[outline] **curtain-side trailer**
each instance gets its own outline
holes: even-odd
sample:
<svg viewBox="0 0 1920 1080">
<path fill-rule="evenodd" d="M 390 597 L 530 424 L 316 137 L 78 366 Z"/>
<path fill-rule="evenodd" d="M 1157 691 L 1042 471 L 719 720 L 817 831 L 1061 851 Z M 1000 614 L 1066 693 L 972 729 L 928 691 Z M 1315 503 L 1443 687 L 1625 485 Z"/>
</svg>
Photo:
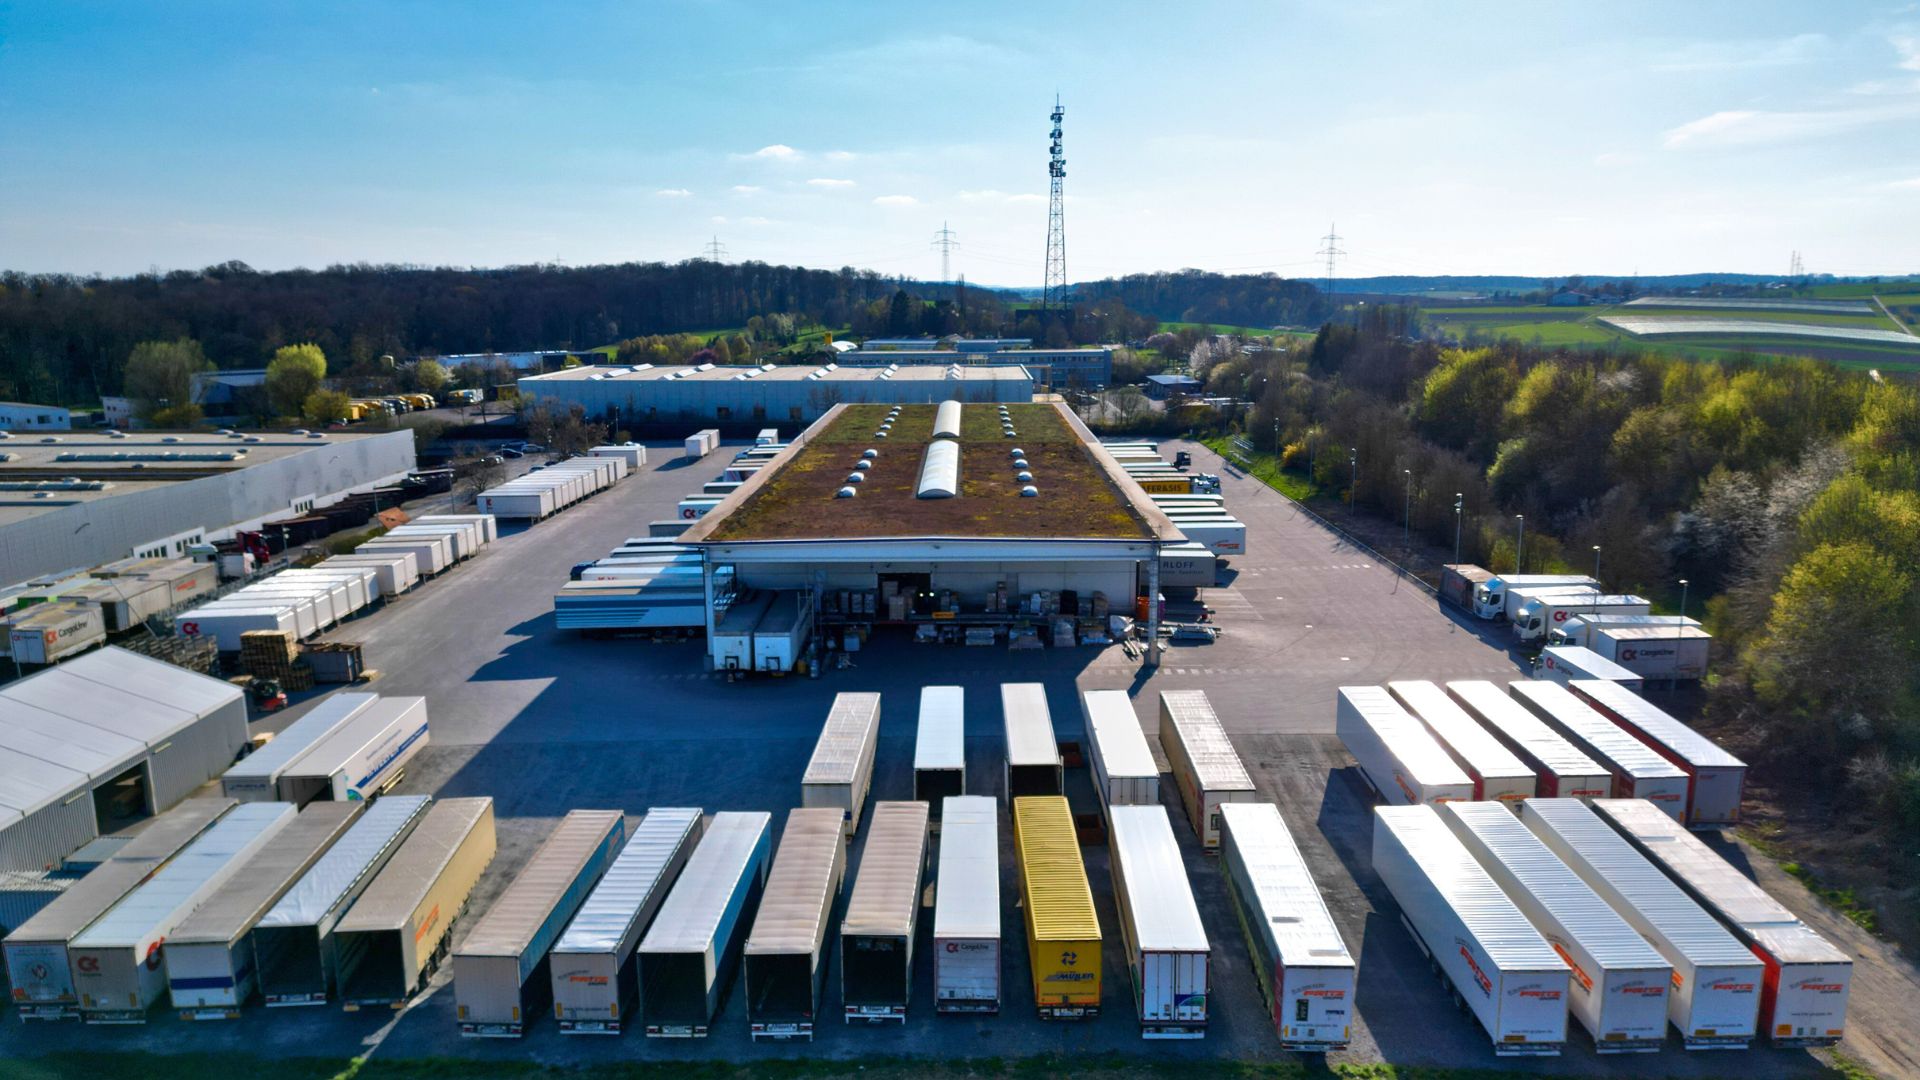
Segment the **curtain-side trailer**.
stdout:
<svg viewBox="0 0 1920 1080">
<path fill-rule="evenodd" d="M 1045 685 L 1038 683 L 1006 683 L 1001 685 L 1001 693 L 1006 749 L 1004 787 L 1008 800 L 1029 795 L 1061 795 L 1064 790 L 1063 767 L 1046 698 Z"/>
<path fill-rule="evenodd" d="M 496 851 L 493 800 L 489 797 L 437 799 L 422 821 L 334 928 L 333 941 L 340 996 L 350 1007 L 401 1004 L 425 987 L 438 965 L 477 882 Z"/>
<path fill-rule="evenodd" d="M 621 811 L 576 809 L 567 813 L 452 953 L 456 1018 L 464 1037 L 518 1037 L 552 990 L 547 952 L 626 841 L 625 817 Z"/>
<path fill-rule="evenodd" d="M 1747 765 L 1706 737 L 1643 698 L 1616 685 L 1602 681 L 1576 681 L 1568 684 L 1577 696 L 1688 774 L 1690 779 L 1685 821 L 1691 827 L 1710 827 L 1738 824 Z"/>
<path fill-rule="evenodd" d="M 164 951 L 168 988 L 172 1006 L 185 1020 L 236 1019 L 257 986 L 257 972 L 249 936 L 255 925 L 355 822 L 365 803 L 322 803 L 300 812 L 269 846 L 253 855 L 235 874 L 233 882 L 182 922 L 167 940 Z"/>
<path fill-rule="evenodd" d="M 1559 735 L 1489 680 L 1462 680 L 1446 683 L 1447 694 L 1499 742 L 1535 772 L 1538 797 L 1601 797 L 1608 794 L 1612 782 L 1611 773 Z"/>
<path fill-rule="evenodd" d="M 1535 799 L 1522 802 L 1521 820 L 1558 857 L 1662 954 L 1674 970 L 1668 998 L 1668 1016 L 1687 1049 L 1744 1049 L 1756 1034 L 1763 966 L 1755 955 L 1579 799 Z"/>
<path fill-rule="evenodd" d="M 1104 809 L 1125 805 L 1158 805 L 1160 801 L 1160 775 L 1129 695 L 1121 690 L 1093 690 L 1082 694 L 1083 716 L 1088 745 L 1088 760 L 1095 788 Z"/>
<path fill-rule="evenodd" d="M 702 836 L 703 816 L 698 808 L 651 808 L 552 950 L 549 963 L 555 1017 L 563 1034 L 618 1034 L 638 1003 L 636 948 Z"/>
<path fill-rule="evenodd" d="M 1664 1045 L 1672 968 L 1660 953 L 1555 855 L 1510 811 L 1494 803 L 1450 803 L 1441 811 L 1443 821 L 1571 969 L 1569 1009 L 1591 1036 L 1597 1053 L 1656 1052 Z"/>
<path fill-rule="evenodd" d="M 1473 799 L 1513 803 L 1536 795 L 1536 773 L 1483 728 L 1437 684 L 1424 681 L 1394 681 L 1386 687 L 1393 697 L 1433 735 L 1440 745 L 1474 783 Z"/>
<path fill-rule="evenodd" d="M 1357 969 L 1306 863 L 1275 805 L 1263 803 L 1229 803 L 1222 807 L 1222 872 L 1254 966 L 1256 981 L 1284 1050 L 1320 1052 L 1346 1047 L 1351 1038 Z"/>
<path fill-rule="evenodd" d="M 913 798 L 928 804 L 934 829 L 938 829 L 944 802 L 947 797 L 963 795 L 966 789 L 964 690 L 958 686 L 928 686 L 921 689 L 914 758 Z"/>
<path fill-rule="evenodd" d="M 1824 1046 L 1836 1044 L 1844 1035 L 1852 971 L 1852 957 L 1827 941 L 1688 830 L 1643 800 L 1594 800 L 1593 809 L 1756 954 L 1765 966 L 1758 1018 L 1759 1028 L 1775 1046 Z"/>
<path fill-rule="evenodd" d="M 738 969 L 747 931 L 756 915 L 767 880 L 770 845 L 770 815 L 763 812 L 723 812 L 715 815 L 637 950 L 641 1015 L 648 1037 L 704 1038 Z"/>
<path fill-rule="evenodd" d="M 1643 798 L 1654 802 L 1678 821 L 1684 816 L 1689 782 L 1687 774 L 1574 695 L 1566 686 L 1552 682 L 1519 680 L 1508 685 L 1511 695 L 1557 732 L 1610 770 L 1613 778 L 1611 796 L 1621 798 Z"/>
<path fill-rule="evenodd" d="M 1336 731 L 1378 800 L 1393 805 L 1430 804 L 1474 798 L 1474 784 L 1421 723 L 1407 711 L 1381 686 L 1342 686 L 1337 690 Z"/>
<path fill-rule="evenodd" d="M 812 808 L 831 808 L 841 811 L 844 831 L 849 837 L 857 831 L 870 788 L 880 724 L 881 694 L 844 692 L 836 695 L 801 780 L 801 806 Z"/>
<path fill-rule="evenodd" d="M 324 1004 L 336 983 L 332 934 L 338 921 L 423 819 L 431 800 L 426 796 L 394 796 L 373 802 L 355 823 L 255 925 L 249 939 L 261 994 L 268 1007 Z"/>
<path fill-rule="evenodd" d="M 845 1021 L 906 1021 L 913 979 L 913 959 L 927 850 L 929 808 L 926 802 L 876 802 L 856 879 L 842 924 L 840 941 L 842 1002 Z"/>
<path fill-rule="evenodd" d="M 1570 969 L 1441 820 L 1436 806 L 1380 806 L 1374 810 L 1372 866 L 1400 908 L 1402 920 L 1424 954 L 1442 973 L 1488 1035 L 1498 1056 L 1558 1056 L 1565 1044 Z"/>
<path fill-rule="evenodd" d="M 1142 1037 L 1150 1039 L 1203 1038 L 1209 1018 L 1211 948 L 1199 914 L 1165 807 L 1157 804 L 1110 806 L 1112 858 L 1110 862 L 1120 926 Z"/>
<path fill-rule="evenodd" d="M 750 1035 L 754 1039 L 811 1039 L 824 1004 L 831 915 L 843 887 L 846 867 L 846 835 L 833 808 L 801 808 L 790 811 L 743 954 L 743 964 Z"/>
<path fill-rule="evenodd" d="M 1258 802 L 1258 792 L 1204 692 L 1192 691 L 1163 691 L 1160 696 L 1160 738 L 1187 815 L 1204 851 L 1216 851 L 1219 846 L 1219 807 L 1227 802 Z"/>
<path fill-rule="evenodd" d="M 1022 902 L 1034 1003 L 1040 1019 L 1088 1019 L 1099 1014 L 1102 984 L 1102 937 L 1068 802 L 1063 796 L 1026 796 L 1013 799 L 1015 846 L 1022 882 Z"/>
<path fill-rule="evenodd" d="M 943 800 L 941 837 L 938 855 L 932 949 L 936 1011 L 998 1013 L 1001 993 L 1000 871 L 996 801 L 987 796 L 952 796 Z"/>
</svg>

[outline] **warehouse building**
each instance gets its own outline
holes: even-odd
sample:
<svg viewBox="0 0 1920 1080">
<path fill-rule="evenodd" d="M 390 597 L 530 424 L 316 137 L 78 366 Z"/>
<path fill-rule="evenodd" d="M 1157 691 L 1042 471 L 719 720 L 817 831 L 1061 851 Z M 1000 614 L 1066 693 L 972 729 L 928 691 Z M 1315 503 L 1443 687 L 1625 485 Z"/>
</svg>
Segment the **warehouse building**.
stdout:
<svg viewBox="0 0 1920 1080">
<path fill-rule="evenodd" d="M 843 362 L 816 366 L 681 366 L 625 365 L 579 367 L 517 380 L 522 402 L 583 407 L 589 416 L 631 426 L 664 423 L 699 426 L 706 423 L 767 425 L 812 423 L 840 403 L 879 404 L 928 403 L 952 399 L 970 402 L 1026 402 L 1032 399 L 1034 380 L 1024 368 L 1004 366 L 909 366 L 851 367 Z"/>
<path fill-rule="evenodd" d="M 0 871 L 33 872 L 49 869 L 97 836 L 170 808 L 230 766 L 247 740 L 247 713 L 243 692 L 232 684 L 111 646 L 0 688 Z"/>
<path fill-rule="evenodd" d="M 18 432 L 23 431 L 64 431 L 72 428 L 72 416 L 70 410 L 59 407 L 28 403 L 0 402 L 0 431 Z"/>
<path fill-rule="evenodd" d="M 896 415 L 885 405 L 837 405 L 692 526 L 678 541 L 703 553 L 708 592 L 708 641 L 714 641 L 712 591 L 716 568 L 729 567 L 742 589 L 799 591 L 811 597 L 820 628 L 904 626 L 916 632 L 978 633 L 981 643 L 1008 641 L 1021 625 L 1075 624 L 1045 643 L 1076 634 L 1105 634 L 1111 616 L 1144 614 L 1157 630 L 1158 606 L 1137 604 L 1136 596 L 1157 593 L 1158 548 L 1183 542 L 1175 526 L 1068 408 L 1054 403 L 990 404 L 903 405 Z"/>
<path fill-rule="evenodd" d="M 939 347 L 943 344 L 929 339 L 880 339 L 867 342 L 858 350 L 837 355 L 836 362 L 842 366 L 873 367 L 910 364 L 1017 365 L 1030 371 L 1036 384 L 1055 387 L 1101 387 L 1112 382 L 1112 346 L 1047 349 L 1032 349 L 1024 339 L 948 339 L 949 348 Z"/>
<path fill-rule="evenodd" d="M 399 483 L 414 466 L 414 436 L 409 430 L 367 434 L 334 432 L 238 433 L 87 432 L 0 438 L 0 585 L 14 584 L 129 557 L 178 557 L 194 544 L 226 537 L 270 520 L 306 514 L 354 492 Z"/>
</svg>

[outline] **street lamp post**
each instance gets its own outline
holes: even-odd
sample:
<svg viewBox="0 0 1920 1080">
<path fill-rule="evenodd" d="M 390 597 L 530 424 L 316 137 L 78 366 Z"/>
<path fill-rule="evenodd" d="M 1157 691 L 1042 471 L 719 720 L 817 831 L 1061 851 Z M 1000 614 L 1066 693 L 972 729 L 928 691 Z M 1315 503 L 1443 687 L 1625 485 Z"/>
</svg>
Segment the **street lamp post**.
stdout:
<svg viewBox="0 0 1920 1080">
<path fill-rule="evenodd" d="M 1410 541 L 1411 480 L 1411 469 L 1403 469 L 1405 480 L 1405 501 L 1403 515 L 1403 544 Z"/>
<path fill-rule="evenodd" d="M 1456 493 L 1456 501 L 1454 507 L 1456 518 L 1456 529 L 1454 558 L 1455 564 L 1459 564 L 1461 559 L 1461 535 L 1464 493 Z"/>
<path fill-rule="evenodd" d="M 1281 455 L 1280 432 L 1280 422 L 1276 419 L 1273 423 L 1275 454 L 1277 459 Z"/>
<path fill-rule="evenodd" d="M 1601 580 L 1601 551 L 1602 549 L 1600 545 L 1593 545 L 1592 550 L 1594 554 L 1594 572 L 1593 576 L 1596 583 L 1596 589 L 1597 591 Z"/>
<path fill-rule="evenodd" d="M 1682 599 L 1680 607 L 1680 617 L 1682 621 L 1676 623 L 1675 627 L 1676 633 L 1676 639 L 1684 637 L 1684 620 L 1686 616 L 1689 583 L 1688 579 L 1679 579 L 1679 583 L 1682 587 Z"/>
<path fill-rule="evenodd" d="M 1520 573 L 1523 564 L 1522 559 L 1524 540 L 1524 514 L 1516 514 L 1516 557 L 1515 574 Z"/>
<path fill-rule="evenodd" d="M 1350 508 L 1357 506 L 1357 448 L 1350 448 L 1350 469 L 1351 475 L 1349 497 Z"/>
</svg>

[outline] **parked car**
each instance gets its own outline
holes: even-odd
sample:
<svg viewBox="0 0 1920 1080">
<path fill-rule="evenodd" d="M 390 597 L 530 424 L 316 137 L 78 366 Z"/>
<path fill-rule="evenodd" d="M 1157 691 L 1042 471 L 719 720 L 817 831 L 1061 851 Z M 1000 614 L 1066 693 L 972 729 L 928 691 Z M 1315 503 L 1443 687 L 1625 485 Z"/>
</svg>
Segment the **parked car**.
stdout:
<svg viewBox="0 0 1920 1080">
<path fill-rule="evenodd" d="M 483 465 L 504 465 L 504 458 L 498 455 L 489 455 L 479 459 L 479 463 Z"/>
<path fill-rule="evenodd" d="M 512 447 L 502 447 L 500 451 L 500 456 L 506 458 L 517 459 L 522 458 L 526 455 L 521 451 Z"/>
</svg>

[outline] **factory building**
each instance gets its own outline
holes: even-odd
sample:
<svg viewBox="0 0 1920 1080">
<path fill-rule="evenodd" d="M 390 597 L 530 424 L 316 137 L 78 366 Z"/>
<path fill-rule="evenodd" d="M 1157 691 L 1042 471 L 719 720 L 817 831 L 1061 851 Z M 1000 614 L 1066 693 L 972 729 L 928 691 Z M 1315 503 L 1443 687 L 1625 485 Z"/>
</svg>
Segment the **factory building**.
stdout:
<svg viewBox="0 0 1920 1080">
<path fill-rule="evenodd" d="M 0 402 L 0 430 L 12 432 L 35 431 L 69 430 L 73 424 L 70 410 L 58 407 L 26 403 Z"/>
<path fill-rule="evenodd" d="M 379 433 L 305 432 L 279 433 L 227 433 L 95 432 L 0 437 L 0 585 L 13 584 L 135 556 L 178 557 L 194 544 L 227 537 L 270 520 L 304 514 L 356 492 L 400 482 L 414 466 L 414 437 L 408 430 Z"/>
<path fill-rule="evenodd" d="M 578 367 L 517 380 L 522 402 L 584 407 L 588 415 L 631 427 L 668 423 L 681 427 L 710 424 L 801 425 L 812 423 L 837 405 L 927 403 L 949 400 L 1003 403 L 1031 401 L 1035 381 L 1025 369 L 1010 366 L 904 365 L 853 368 L 842 362 L 817 366 L 622 366 Z"/>
<path fill-rule="evenodd" d="M 878 339 L 868 341 L 860 349 L 837 356 L 835 361 L 842 366 L 881 367 L 893 364 L 1019 365 L 1031 371 L 1035 384 L 1058 388 L 1073 387 L 1096 388 L 1112 382 L 1112 346 L 1050 349 L 1028 349 L 1025 339 L 948 339 L 952 349 L 937 347 L 943 343 L 929 339 Z"/>
</svg>

